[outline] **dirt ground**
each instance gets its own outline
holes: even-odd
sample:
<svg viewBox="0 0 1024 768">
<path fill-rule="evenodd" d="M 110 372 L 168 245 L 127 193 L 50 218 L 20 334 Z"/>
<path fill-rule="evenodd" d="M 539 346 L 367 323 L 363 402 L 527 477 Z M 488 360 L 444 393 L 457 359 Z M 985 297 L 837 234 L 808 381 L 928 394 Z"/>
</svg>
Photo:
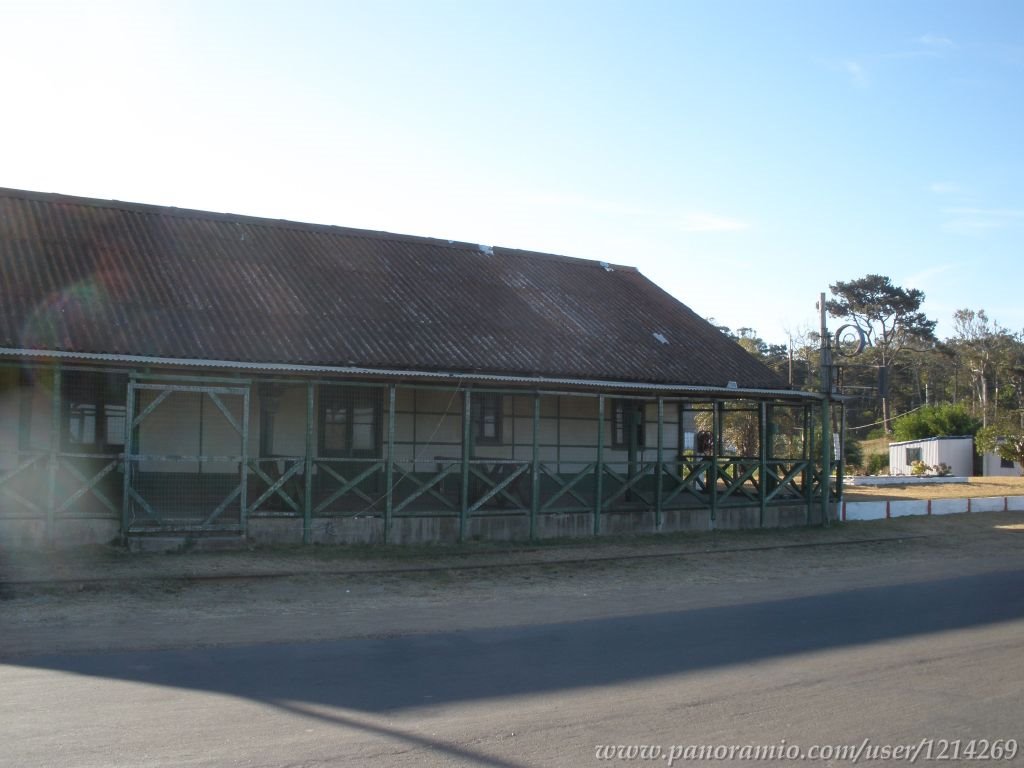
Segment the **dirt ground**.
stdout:
<svg viewBox="0 0 1024 768">
<path fill-rule="evenodd" d="M 133 555 L 109 547 L 48 555 L 0 553 L 0 657 L 95 650 L 168 648 L 385 636 L 573 620 L 754 601 L 1024 566 L 1024 513 L 1010 512 L 844 523 L 825 528 L 690 534 L 517 546 L 480 544 L 413 548 L 324 547 Z"/>
<path fill-rule="evenodd" d="M 1006 476 L 1008 477 L 976 477 L 966 478 L 964 482 L 950 483 L 891 485 L 876 487 L 860 486 L 844 488 L 844 498 L 848 501 L 869 501 L 909 499 L 926 499 L 973 498 L 991 496 L 1024 496 L 1024 477 Z"/>
</svg>

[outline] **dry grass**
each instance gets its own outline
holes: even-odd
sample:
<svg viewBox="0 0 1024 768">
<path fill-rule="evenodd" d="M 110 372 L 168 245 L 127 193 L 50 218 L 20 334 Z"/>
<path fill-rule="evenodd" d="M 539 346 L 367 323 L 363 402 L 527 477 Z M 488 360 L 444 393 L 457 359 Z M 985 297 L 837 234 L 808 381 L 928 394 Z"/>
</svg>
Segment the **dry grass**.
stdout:
<svg viewBox="0 0 1024 768">
<path fill-rule="evenodd" d="M 972 477 L 961 483 L 888 485 L 877 487 L 863 486 L 849 487 L 844 490 L 844 498 L 848 501 L 869 501 L 910 499 L 916 500 L 989 497 L 994 496 L 1017 496 L 1024 495 L 1024 477 Z M 888 455 L 889 436 L 860 442 L 865 461 L 873 454 Z"/>
<path fill-rule="evenodd" d="M 888 447 L 890 440 L 886 437 L 873 439 L 861 441 L 860 445 L 865 459 L 872 454 L 877 454 L 888 455 Z"/>
<path fill-rule="evenodd" d="M 844 500 L 849 501 L 876 501 L 888 499 L 916 499 L 923 500 L 934 499 L 971 498 L 997 496 L 1024 496 L 1024 477 L 973 477 L 959 483 L 946 483 L 904 484 L 875 487 L 862 486 L 844 488 Z"/>
</svg>

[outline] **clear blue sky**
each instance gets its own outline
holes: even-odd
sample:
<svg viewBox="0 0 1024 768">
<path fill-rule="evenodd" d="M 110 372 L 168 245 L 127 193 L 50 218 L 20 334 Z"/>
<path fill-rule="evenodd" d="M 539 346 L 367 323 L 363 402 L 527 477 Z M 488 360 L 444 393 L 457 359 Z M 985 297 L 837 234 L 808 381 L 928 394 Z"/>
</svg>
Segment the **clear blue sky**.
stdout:
<svg viewBox="0 0 1024 768">
<path fill-rule="evenodd" d="M 0 0 L 0 50 L 4 83 L 0 129 L 0 186 L 337 224 L 546 251 L 634 265 L 696 311 L 734 328 L 753 327 L 769 342 L 816 325 L 815 301 L 829 283 L 875 272 L 926 292 L 925 310 L 948 336 L 956 308 L 982 309 L 1012 331 L 1024 328 L 1024 2 L 726 2 L 575 2 L 512 0 L 501 2 L 142 2 Z"/>
</svg>

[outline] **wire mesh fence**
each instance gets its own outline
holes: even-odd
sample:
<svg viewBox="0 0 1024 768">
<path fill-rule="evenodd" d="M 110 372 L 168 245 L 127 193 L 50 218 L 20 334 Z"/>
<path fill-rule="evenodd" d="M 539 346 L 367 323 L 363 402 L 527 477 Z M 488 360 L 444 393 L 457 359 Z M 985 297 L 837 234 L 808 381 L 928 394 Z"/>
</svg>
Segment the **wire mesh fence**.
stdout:
<svg viewBox="0 0 1024 768">
<path fill-rule="evenodd" d="M 0 515 L 10 518 L 45 518 L 48 510 L 52 505 L 49 490 L 51 444 L 53 439 L 53 391 L 55 379 L 53 370 L 36 370 L 5 366 L 0 368 Z"/>
<path fill-rule="evenodd" d="M 306 454 L 313 448 L 307 439 L 314 416 L 307 406 L 307 384 L 301 382 L 261 381 L 252 387 L 247 484 L 248 514 L 252 516 L 303 516 L 306 503 L 305 481 L 307 470 Z"/>
<path fill-rule="evenodd" d="M 597 445 L 600 433 L 598 398 L 557 395 L 539 397 L 538 410 L 538 505 L 540 514 L 586 513 L 595 510 L 596 492 Z M 527 398 L 524 409 L 533 407 Z"/>
<path fill-rule="evenodd" d="M 70 370 L 0 367 L 0 515 L 12 517 L 116 517 L 120 508 L 120 461 L 123 450 L 126 416 L 124 395 L 128 378 L 124 371 Z"/>
<path fill-rule="evenodd" d="M 393 515 L 403 517 L 426 515 L 445 517 L 457 517 L 462 510 L 463 443 L 465 435 L 465 405 L 463 393 L 457 389 L 443 390 L 398 387 L 395 393 L 393 448 L 394 453 L 392 491 Z"/>
<path fill-rule="evenodd" d="M 383 516 L 386 503 L 383 402 L 386 388 L 381 386 L 345 386 L 338 384 L 321 384 L 315 393 L 317 420 L 316 457 L 313 461 L 312 490 L 313 516 Z"/>
<path fill-rule="evenodd" d="M 127 405 L 132 425 L 125 431 L 127 476 L 124 481 L 124 519 L 128 530 L 155 528 L 241 529 L 246 505 L 246 487 L 249 410 L 248 387 L 213 384 L 134 381 L 129 382 Z"/>
</svg>

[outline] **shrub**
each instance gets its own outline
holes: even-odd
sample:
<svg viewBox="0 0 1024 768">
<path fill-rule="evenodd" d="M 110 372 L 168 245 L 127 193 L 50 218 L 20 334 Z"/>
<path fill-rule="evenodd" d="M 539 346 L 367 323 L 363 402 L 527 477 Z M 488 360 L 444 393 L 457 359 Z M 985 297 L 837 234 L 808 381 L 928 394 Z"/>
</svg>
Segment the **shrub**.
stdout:
<svg viewBox="0 0 1024 768">
<path fill-rule="evenodd" d="M 864 458 L 862 446 L 858 440 L 848 437 L 844 447 L 845 451 L 844 460 L 847 467 L 854 468 L 859 468 L 863 466 Z"/>
<path fill-rule="evenodd" d="M 974 435 L 982 424 L 972 416 L 963 405 L 944 404 L 946 405 L 926 406 L 897 418 L 893 424 L 894 437 L 897 441 L 916 440 L 934 437 Z"/>
<path fill-rule="evenodd" d="M 877 475 L 887 473 L 889 468 L 889 459 L 888 454 L 872 454 L 868 457 L 865 469 L 868 475 Z"/>
<path fill-rule="evenodd" d="M 911 463 L 911 475 L 918 477 L 923 476 L 927 474 L 931 467 L 921 460 L 916 460 Z"/>
<path fill-rule="evenodd" d="M 975 448 L 979 455 L 989 452 L 995 452 L 1002 458 L 1009 461 L 1018 462 L 1024 466 L 1024 429 L 1019 424 L 1011 420 L 981 429 L 978 433 L 975 444 Z M 1024 475 L 1024 467 L 1021 474 Z"/>
</svg>

